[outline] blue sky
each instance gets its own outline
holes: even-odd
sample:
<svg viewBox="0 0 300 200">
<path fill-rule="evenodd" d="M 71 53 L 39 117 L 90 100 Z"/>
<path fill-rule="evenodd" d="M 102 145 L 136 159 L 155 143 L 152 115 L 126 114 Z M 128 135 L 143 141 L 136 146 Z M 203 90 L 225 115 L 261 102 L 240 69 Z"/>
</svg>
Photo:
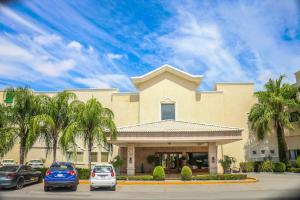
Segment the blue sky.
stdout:
<svg viewBox="0 0 300 200">
<path fill-rule="evenodd" d="M 216 82 L 256 82 L 256 89 L 261 89 L 264 82 L 271 78 L 275 78 L 282 74 L 286 74 L 288 82 L 295 83 L 294 72 L 300 70 L 300 2 L 291 0 L 269 1 L 199 1 L 151 1 L 133 0 L 121 1 L 87 0 L 83 1 L 67 0 L 53 0 L 49 1 L 33 0 L 27 1 L 23 0 L 0 5 L 0 88 L 11 86 L 28 86 L 36 90 L 51 91 L 62 90 L 68 88 L 118 88 L 122 91 L 135 91 L 129 77 L 141 75 L 167 63 L 190 73 L 205 75 L 200 90 L 211 90 Z"/>
</svg>

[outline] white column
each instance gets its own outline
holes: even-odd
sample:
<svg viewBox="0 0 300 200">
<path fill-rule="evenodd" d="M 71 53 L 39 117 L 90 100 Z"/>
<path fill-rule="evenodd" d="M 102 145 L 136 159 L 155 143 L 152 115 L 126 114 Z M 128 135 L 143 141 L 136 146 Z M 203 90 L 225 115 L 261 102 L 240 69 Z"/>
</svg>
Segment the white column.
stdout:
<svg viewBox="0 0 300 200">
<path fill-rule="evenodd" d="M 212 143 L 208 143 L 208 148 L 209 146 L 208 150 L 209 164 L 209 172 L 212 173 L 217 173 L 217 161 L 218 163 L 217 156 L 217 146 L 215 142 L 210 142 Z"/>
<path fill-rule="evenodd" d="M 135 149 L 134 144 L 128 144 L 127 151 L 127 175 L 135 175 Z"/>
</svg>

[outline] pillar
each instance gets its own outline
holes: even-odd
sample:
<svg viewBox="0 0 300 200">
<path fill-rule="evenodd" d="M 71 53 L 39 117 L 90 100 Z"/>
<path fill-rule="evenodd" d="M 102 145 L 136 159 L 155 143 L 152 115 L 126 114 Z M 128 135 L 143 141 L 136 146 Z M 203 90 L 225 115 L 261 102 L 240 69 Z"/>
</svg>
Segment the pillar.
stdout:
<svg viewBox="0 0 300 200">
<path fill-rule="evenodd" d="M 133 144 L 128 144 L 127 151 L 127 175 L 132 176 L 130 175 L 135 175 L 135 148 Z"/>
<path fill-rule="evenodd" d="M 212 143 L 208 143 L 208 148 L 209 146 L 208 150 L 209 164 L 209 172 L 213 174 L 216 173 L 217 173 L 217 167 L 218 163 L 216 162 L 218 162 L 217 157 L 217 146 L 215 142 L 210 142 Z"/>
</svg>

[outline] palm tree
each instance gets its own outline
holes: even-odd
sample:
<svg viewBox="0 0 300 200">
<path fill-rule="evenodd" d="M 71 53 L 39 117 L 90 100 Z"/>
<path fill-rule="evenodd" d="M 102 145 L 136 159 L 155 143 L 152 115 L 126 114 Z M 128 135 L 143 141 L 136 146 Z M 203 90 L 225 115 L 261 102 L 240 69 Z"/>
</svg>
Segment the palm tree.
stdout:
<svg viewBox="0 0 300 200">
<path fill-rule="evenodd" d="M 293 86 L 283 82 L 284 76 L 280 76 L 277 80 L 270 79 L 264 86 L 265 90 L 254 93 L 258 100 L 258 102 L 252 107 L 248 118 L 251 124 L 251 128 L 256 131 L 258 139 L 263 140 L 265 136 L 271 129 L 271 125 L 274 125 L 276 132 L 277 139 L 278 145 L 279 158 L 281 162 L 286 162 L 289 156 L 286 142 L 284 133 L 285 129 L 293 129 L 293 127 L 289 120 L 290 118 L 290 110 L 299 107 L 299 102 L 296 97 L 297 92 L 297 88 Z"/>
<path fill-rule="evenodd" d="M 38 138 L 42 139 L 44 141 L 47 148 L 46 154 L 52 150 L 53 156 L 53 162 L 55 162 L 57 153 L 58 143 L 59 137 L 64 130 L 67 126 L 69 122 L 68 112 L 69 110 L 70 101 L 76 98 L 76 94 L 65 91 L 59 93 L 53 97 L 45 96 L 39 97 L 42 98 L 41 105 L 42 114 L 36 116 L 32 119 L 30 133 L 29 131 L 29 136 L 27 141 L 26 148 L 29 149 L 32 147 Z"/>
<path fill-rule="evenodd" d="M 11 132 L 11 129 L 9 128 L 8 111 L 9 107 L 7 107 L 3 104 L 0 104 L 0 139 L 1 137 L 0 144 L 0 158 L 1 158 L 13 147 L 14 143 L 14 136 Z"/>
<path fill-rule="evenodd" d="M 6 111 L 7 111 L 8 122 L 7 125 L 3 131 L 3 134 L 5 134 L 7 139 L 6 144 L 6 149 L 10 149 L 13 147 L 15 139 L 19 138 L 19 145 L 20 143 L 19 152 L 19 163 L 24 164 L 25 157 L 28 151 L 26 151 L 26 141 L 27 143 L 30 128 L 30 124 L 32 117 L 38 114 L 40 109 L 39 106 L 40 105 L 38 96 L 35 96 L 32 91 L 27 88 L 23 88 L 19 87 L 20 88 L 9 88 L 5 90 L 5 94 L 9 93 L 13 93 L 14 95 L 13 103 L 7 107 Z"/>
<path fill-rule="evenodd" d="M 60 143 L 64 152 L 66 152 L 71 148 L 76 149 L 76 139 L 82 139 L 85 145 L 88 149 L 88 166 L 91 170 L 91 157 L 92 149 L 95 143 L 102 144 L 107 144 L 107 137 L 110 137 L 112 140 L 116 138 L 116 127 L 112 117 L 114 117 L 113 112 L 109 109 L 102 106 L 95 98 L 92 98 L 85 103 L 78 101 L 74 101 L 71 105 L 71 109 L 70 116 L 72 120 L 65 130 L 60 140 Z"/>
</svg>

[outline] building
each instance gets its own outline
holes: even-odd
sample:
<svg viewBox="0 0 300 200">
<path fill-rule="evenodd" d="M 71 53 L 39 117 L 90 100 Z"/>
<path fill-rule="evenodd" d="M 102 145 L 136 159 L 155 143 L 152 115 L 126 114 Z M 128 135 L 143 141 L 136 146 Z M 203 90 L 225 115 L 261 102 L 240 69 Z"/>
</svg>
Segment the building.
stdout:
<svg viewBox="0 0 300 200">
<path fill-rule="evenodd" d="M 253 132 L 249 129 L 248 116 L 249 111 L 256 101 L 253 83 L 216 83 L 213 91 L 199 91 L 198 89 L 204 76 L 198 75 L 192 75 L 168 65 L 164 65 L 140 77 L 132 77 L 132 82 L 136 88 L 136 92 L 128 93 L 122 93 L 115 89 L 90 89 L 68 90 L 75 93 L 79 100 L 85 101 L 92 97 L 96 98 L 106 107 L 112 109 L 118 129 L 118 139 L 110 142 L 115 145 L 113 154 L 108 153 L 104 147 L 94 147 L 92 158 L 92 162 L 106 162 L 112 159 L 118 153 L 127 163 L 122 167 L 122 172 L 132 175 L 138 173 L 151 172 L 153 165 L 147 161 L 151 159 L 162 165 L 168 173 L 178 173 L 183 165 L 187 164 L 196 172 L 207 171 L 214 173 L 223 171 L 218 162 L 225 154 L 236 158 L 237 163 L 248 160 L 261 160 L 268 157 L 278 160 L 277 141 L 273 134 L 269 134 L 265 141 L 258 141 Z M 300 149 L 300 130 L 297 126 L 294 130 L 286 133 L 289 148 L 295 155 Z M 26 160 L 45 157 L 45 146 L 41 143 L 37 143 L 29 153 Z M 78 140 L 77 159 L 73 162 L 84 167 L 87 163 L 87 152 L 83 145 Z M 4 157 L 18 160 L 18 150 L 17 146 Z M 58 152 L 58 160 L 67 160 L 71 158 Z M 53 161 L 49 153 L 46 160 L 47 166 Z M 296 76 L 299 85 L 299 71 Z M 51 95 L 56 93 L 45 92 L 44 94 Z"/>
</svg>

